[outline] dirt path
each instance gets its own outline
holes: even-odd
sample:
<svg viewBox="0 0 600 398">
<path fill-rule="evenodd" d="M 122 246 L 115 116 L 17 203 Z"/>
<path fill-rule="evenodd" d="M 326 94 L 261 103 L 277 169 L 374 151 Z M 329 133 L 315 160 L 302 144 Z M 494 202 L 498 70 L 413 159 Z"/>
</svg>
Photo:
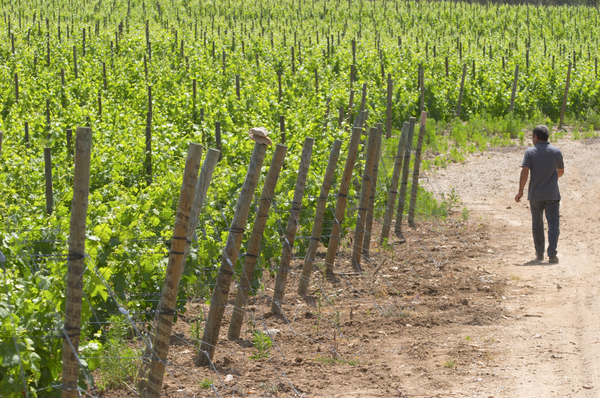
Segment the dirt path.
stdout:
<svg viewBox="0 0 600 398">
<path fill-rule="evenodd" d="M 434 176 L 443 191 L 448 192 L 454 188 L 473 218 L 489 224 L 491 229 L 489 247 L 495 257 L 484 265 L 494 272 L 507 276 L 508 282 L 503 303 L 508 312 L 502 323 L 485 331 L 495 340 L 491 364 L 474 368 L 473 382 L 456 389 L 469 396 L 502 397 L 600 397 L 600 373 L 598 361 L 600 353 L 600 303 L 597 298 L 600 285 L 600 205 L 600 141 L 575 141 L 563 139 L 556 144 L 563 152 L 566 163 L 564 177 L 560 179 L 561 200 L 561 235 L 559 241 L 559 264 L 555 265 L 534 261 L 534 252 L 530 229 L 530 215 L 527 201 L 516 204 L 513 198 L 516 193 L 523 150 L 494 151 L 473 157 L 463 164 L 455 164 Z"/>
</svg>

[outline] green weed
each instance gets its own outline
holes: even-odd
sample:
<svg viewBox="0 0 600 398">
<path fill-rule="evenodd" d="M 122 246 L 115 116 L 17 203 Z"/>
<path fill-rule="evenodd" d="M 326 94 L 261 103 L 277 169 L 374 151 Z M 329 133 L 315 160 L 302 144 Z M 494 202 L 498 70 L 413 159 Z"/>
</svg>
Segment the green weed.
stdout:
<svg viewBox="0 0 600 398">
<path fill-rule="evenodd" d="M 253 338 L 252 340 L 254 348 L 258 351 L 249 358 L 254 359 L 268 358 L 270 355 L 269 351 L 273 344 L 271 338 L 266 334 L 258 330 L 253 330 Z"/>
<path fill-rule="evenodd" d="M 449 369 L 453 369 L 454 368 L 456 364 L 454 360 L 447 360 L 443 362 L 444 367 L 445 367 Z"/>
<path fill-rule="evenodd" d="M 139 355 L 127 343 L 127 338 L 131 332 L 130 326 L 126 321 L 123 316 L 117 315 L 113 315 L 108 319 L 109 325 L 105 334 L 105 339 L 102 350 L 99 368 L 100 376 L 97 381 L 97 387 L 102 391 L 108 389 L 117 388 L 127 383 L 134 383 L 140 363 L 138 359 Z"/>
<path fill-rule="evenodd" d="M 214 382 L 210 379 L 206 378 L 199 382 L 199 384 L 200 388 L 205 389 L 209 389 L 212 387 L 213 383 Z"/>
</svg>

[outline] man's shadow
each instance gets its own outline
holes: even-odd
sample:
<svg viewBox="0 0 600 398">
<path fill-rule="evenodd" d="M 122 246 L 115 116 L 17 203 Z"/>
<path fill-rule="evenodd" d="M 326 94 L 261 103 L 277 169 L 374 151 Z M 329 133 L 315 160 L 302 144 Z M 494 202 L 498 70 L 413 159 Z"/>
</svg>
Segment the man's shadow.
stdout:
<svg viewBox="0 0 600 398">
<path fill-rule="evenodd" d="M 551 264 L 550 265 L 547 261 L 534 259 L 524 263 L 515 263 L 512 265 L 519 266 L 550 266 Z"/>
</svg>

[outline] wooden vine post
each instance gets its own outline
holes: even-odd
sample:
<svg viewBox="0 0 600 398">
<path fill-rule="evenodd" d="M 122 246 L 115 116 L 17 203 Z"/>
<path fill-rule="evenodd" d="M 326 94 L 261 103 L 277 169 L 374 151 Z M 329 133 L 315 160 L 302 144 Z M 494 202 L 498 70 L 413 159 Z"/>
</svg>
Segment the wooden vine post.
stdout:
<svg viewBox="0 0 600 398">
<path fill-rule="evenodd" d="M 561 129 L 563 124 L 564 114 L 565 114 L 567 101 L 570 82 L 570 78 L 572 66 L 571 62 L 570 64 L 569 62 L 566 80 L 565 89 L 562 103 L 560 115 L 560 120 L 558 128 Z"/>
<path fill-rule="evenodd" d="M 285 117 L 284 115 L 280 115 L 279 117 L 280 137 L 282 145 L 283 143 L 284 145 L 286 141 L 285 126 Z"/>
<path fill-rule="evenodd" d="M 369 197 L 372 187 L 373 167 L 375 155 L 377 148 L 377 143 L 378 129 L 375 127 L 371 127 L 368 138 L 367 151 L 363 175 L 363 182 L 361 190 L 354 237 L 354 241 L 352 255 L 352 265 L 359 272 L 361 268 L 360 266 L 362 255 L 362 246 L 365 233 L 366 216 L 369 202 Z"/>
<path fill-rule="evenodd" d="M 221 131 L 221 124 L 219 121 L 215 122 L 215 138 L 217 150 L 221 152 L 219 157 L 219 161 L 223 160 L 222 159 L 222 150 Z"/>
<path fill-rule="evenodd" d="M 238 283 L 238 288 L 233 311 L 227 336 L 231 339 L 238 338 L 243 324 L 245 308 L 249 294 L 256 264 L 260 254 L 260 249 L 264 231 L 278 178 L 284 161 L 287 149 L 286 145 L 278 144 L 276 147 L 261 195 L 259 207 L 257 212 L 244 261 L 242 270 L 242 274 Z"/>
<path fill-rule="evenodd" d="M 518 63 L 515 67 L 514 78 L 512 90 L 510 106 L 509 111 L 512 117 L 513 108 L 514 110 L 514 105 L 516 94 L 517 86 L 518 82 L 519 68 Z"/>
<path fill-rule="evenodd" d="M 463 68 L 461 82 L 458 102 L 456 114 L 457 117 L 460 118 L 461 108 L 462 99 L 464 90 L 464 85 L 467 68 L 466 62 L 464 65 L 463 63 Z"/>
<path fill-rule="evenodd" d="M 286 285 L 295 238 L 299 225 L 299 220 L 306 181 L 311 159 L 314 142 L 313 138 L 307 137 L 304 142 L 293 199 L 291 205 L 291 209 L 287 224 L 285 236 L 283 238 L 283 248 L 279 268 L 277 275 L 273 298 L 271 305 L 271 311 L 275 314 L 280 314 L 282 311 L 281 304 L 284 298 Z"/>
<path fill-rule="evenodd" d="M 267 148 L 264 144 L 255 143 L 248 170 L 236 207 L 230 230 L 223 253 L 221 264 L 215 283 L 203 338 L 196 362 L 200 366 L 207 366 L 212 362 L 229 293 L 231 281 L 245 229 L 249 211 L 252 204 L 252 200 L 260 174 Z"/>
<path fill-rule="evenodd" d="M 387 85 L 387 101 L 386 106 L 387 104 L 386 113 L 386 138 L 391 138 L 392 130 L 392 110 L 393 88 L 393 81 L 390 74 L 388 74 Z"/>
<path fill-rule="evenodd" d="M 143 363 L 138 376 L 138 390 L 143 398 L 158 398 L 161 392 L 171 333 L 176 307 L 179 284 L 183 273 L 185 261 L 188 229 L 190 221 L 190 210 L 195 198 L 195 190 L 203 147 L 198 144 L 191 143 L 189 147 L 180 194 L 174 229 L 169 253 L 169 257 L 164 284 L 155 319 L 156 323 L 151 343 L 150 358 L 143 358 Z M 149 369 L 146 375 L 145 369 Z"/>
<path fill-rule="evenodd" d="M 415 158 L 413 170 L 413 180 L 411 188 L 411 194 L 410 205 L 408 215 L 408 222 L 410 226 L 414 228 L 415 226 L 414 220 L 415 214 L 419 180 L 420 166 L 422 151 L 422 146 L 425 133 L 426 129 L 426 124 L 427 112 L 422 112 L 419 130 L 419 133 L 415 155 Z"/>
<path fill-rule="evenodd" d="M 148 85 L 148 108 L 146 124 L 145 131 L 146 146 L 145 147 L 145 159 L 144 163 L 146 171 L 147 184 L 150 185 L 152 182 L 152 115 L 152 87 Z"/>
<path fill-rule="evenodd" d="M 349 103 L 348 111 L 347 116 L 347 120 L 348 126 L 350 126 L 352 121 L 353 99 L 354 101 L 354 90 L 350 90 Z"/>
<path fill-rule="evenodd" d="M 424 69 L 422 65 L 420 65 L 419 68 L 419 79 L 420 99 L 420 109 L 422 112 L 425 108 L 425 98 L 424 77 Z"/>
<path fill-rule="evenodd" d="M 398 192 L 397 192 L 400 177 L 400 173 L 403 163 L 402 161 L 407 140 L 409 125 L 406 121 L 403 126 L 394 163 L 394 167 L 391 180 L 390 185 L 382 229 L 382 231 L 379 243 L 382 244 L 388 239 L 391 226 L 392 218 L 395 207 L 395 203 Z"/>
<path fill-rule="evenodd" d="M 28 147 L 28 150 L 30 146 L 29 141 L 29 127 L 28 122 L 24 122 L 24 141 L 27 149 Z M 72 153 L 72 148 L 71 150 L 71 155 Z"/>
<path fill-rule="evenodd" d="M 52 173 L 51 148 L 47 146 L 44 150 L 45 177 L 45 187 L 46 207 L 46 211 L 48 214 L 52 214 L 53 208 L 53 192 Z"/>
<path fill-rule="evenodd" d="M 16 72 L 14 75 L 14 86 L 15 98 L 15 102 L 19 103 L 19 88 L 18 75 Z"/>
<path fill-rule="evenodd" d="M 79 349 L 83 285 L 83 276 L 85 268 L 85 235 L 88 201 L 92 132 L 91 128 L 77 127 L 76 134 L 76 149 L 73 194 L 70 224 L 69 247 L 66 292 L 65 321 L 63 331 L 62 374 L 61 398 L 72 398 L 79 397 L 78 379 L 79 369 L 78 347 Z"/>
<path fill-rule="evenodd" d="M 334 269 L 336 255 L 339 244 L 339 239 L 342 225 L 343 225 L 348 194 L 353 171 L 358 152 L 358 148 L 362 132 L 362 125 L 358 125 L 353 128 L 344 170 L 340 184 L 336 205 L 331 235 L 328 246 L 325 261 L 327 273 L 332 274 Z M 357 120 L 361 117 L 357 115 Z"/>
<path fill-rule="evenodd" d="M 373 169 L 371 179 L 371 186 L 365 224 L 365 231 L 364 240 L 362 246 L 362 256 L 368 259 L 369 255 L 370 247 L 374 217 L 374 210 L 378 177 L 378 171 L 381 152 L 381 145 L 383 130 L 382 123 L 376 123 L 377 130 L 376 147 L 373 162 Z"/>
<path fill-rule="evenodd" d="M 210 148 L 207 152 L 200 174 L 196 184 L 195 193 L 190 212 L 190 220 L 187 233 L 186 257 L 199 221 L 199 216 L 201 212 L 213 174 L 217 164 L 220 153 L 218 150 Z"/>
<path fill-rule="evenodd" d="M 402 239 L 402 220 L 405 207 L 405 200 L 406 196 L 408 179 L 410 164 L 411 151 L 413 143 L 414 127 L 416 123 L 416 118 L 412 117 L 409 120 L 409 126 L 407 138 L 407 142 L 404 153 L 402 173 L 401 184 L 398 207 L 396 215 L 395 228 L 395 234 Z"/>
<path fill-rule="evenodd" d="M 360 110 L 361 112 L 365 110 L 366 106 L 367 88 L 367 83 L 364 83 L 362 87 L 362 92 Z"/>
<path fill-rule="evenodd" d="M 4 132 L 0 132 L 0 159 L 1 157 L 2 149 L 3 133 Z"/>
<path fill-rule="evenodd" d="M 297 292 L 301 295 L 305 295 L 307 291 L 313 264 L 316 257 L 318 247 L 321 236 L 322 226 L 326 209 L 327 201 L 329 193 L 335 173 L 337 162 L 339 158 L 342 141 L 336 139 L 333 144 L 322 184 L 315 214 L 311 236 L 304 261 L 302 272 Z"/>
</svg>

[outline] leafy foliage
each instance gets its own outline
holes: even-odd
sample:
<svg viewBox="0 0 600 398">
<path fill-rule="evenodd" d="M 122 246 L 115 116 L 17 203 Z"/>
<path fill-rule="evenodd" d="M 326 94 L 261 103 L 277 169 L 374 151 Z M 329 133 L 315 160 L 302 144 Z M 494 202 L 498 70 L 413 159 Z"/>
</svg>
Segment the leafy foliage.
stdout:
<svg viewBox="0 0 600 398">
<path fill-rule="evenodd" d="M 598 9 L 583 7 L 537 7 L 439 2 L 361 1 L 224 1 L 176 0 L 171 2 L 55 0 L 51 3 L 2 1 L 0 56 L 0 131 L 4 132 L 0 168 L 0 247 L 6 258 L 5 291 L 0 292 L 0 395 L 12 396 L 27 388 L 32 396 L 59 379 L 66 261 L 72 189 L 73 145 L 66 147 L 65 130 L 87 124 L 94 130 L 86 247 L 85 297 L 81 348 L 87 374 L 98 366 L 98 352 L 120 345 L 94 338 L 100 326 L 119 310 L 117 300 L 143 320 L 151 320 L 157 301 L 152 299 L 162 288 L 186 150 L 190 141 L 216 147 L 215 122 L 220 121 L 223 157 L 215 173 L 186 266 L 179 295 L 179 313 L 188 297 L 205 298 L 209 294 L 253 144 L 244 134 L 251 126 L 263 126 L 276 133 L 280 114 L 285 116 L 287 159 L 278 183 L 261 250 L 261 267 L 271 272 L 281 256 L 281 238 L 291 203 L 303 140 L 308 136 L 316 137 L 298 236 L 309 236 L 320 183 L 334 139 L 347 141 L 349 125 L 360 110 L 360 88 L 367 83 L 365 107 L 369 112 L 368 124 L 385 123 L 387 73 L 395 80 L 392 96 L 392 137 L 383 145 L 383 152 L 394 157 L 401 123 L 420 112 L 419 65 L 424 69 L 424 109 L 428 111 L 426 150 L 435 156 L 424 161 L 425 168 L 463 159 L 465 153 L 505 144 L 533 123 L 558 121 L 569 61 L 573 64 L 566 116 L 598 129 L 600 86 L 597 79 Z M 52 214 L 45 214 L 43 147 L 51 147 L 54 207 Z M 445 206 L 420 187 L 418 215 L 444 215 Z M 145 122 L 151 106 L 153 184 L 147 185 Z M 513 113 L 509 112 L 515 65 L 520 67 Z M 460 115 L 456 116 L 463 65 L 467 66 Z M 393 167 L 381 165 L 380 178 L 383 193 Z M 325 219 L 332 220 L 336 189 L 334 185 Z M 354 90 L 354 108 L 348 110 L 349 90 Z M 298 254 L 303 255 L 306 242 L 297 238 Z M 327 244 L 331 224 L 325 224 L 323 242 Z M 347 217 L 345 233 L 353 228 L 353 217 Z M 376 199 L 379 210 L 386 199 L 384 194 Z M 355 81 L 350 81 L 351 64 L 356 68 Z M 236 88 L 236 74 L 241 82 L 239 99 Z M 24 142 L 27 122 L 30 142 Z M 152 103 L 148 103 L 148 86 L 152 91 Z M 349 200 L 358 193 L 353 184 Z M 42 390 L 45 397 L 58 391 Z M 337 119 L 342 106 L 343 122 Z"/>
</svg>

